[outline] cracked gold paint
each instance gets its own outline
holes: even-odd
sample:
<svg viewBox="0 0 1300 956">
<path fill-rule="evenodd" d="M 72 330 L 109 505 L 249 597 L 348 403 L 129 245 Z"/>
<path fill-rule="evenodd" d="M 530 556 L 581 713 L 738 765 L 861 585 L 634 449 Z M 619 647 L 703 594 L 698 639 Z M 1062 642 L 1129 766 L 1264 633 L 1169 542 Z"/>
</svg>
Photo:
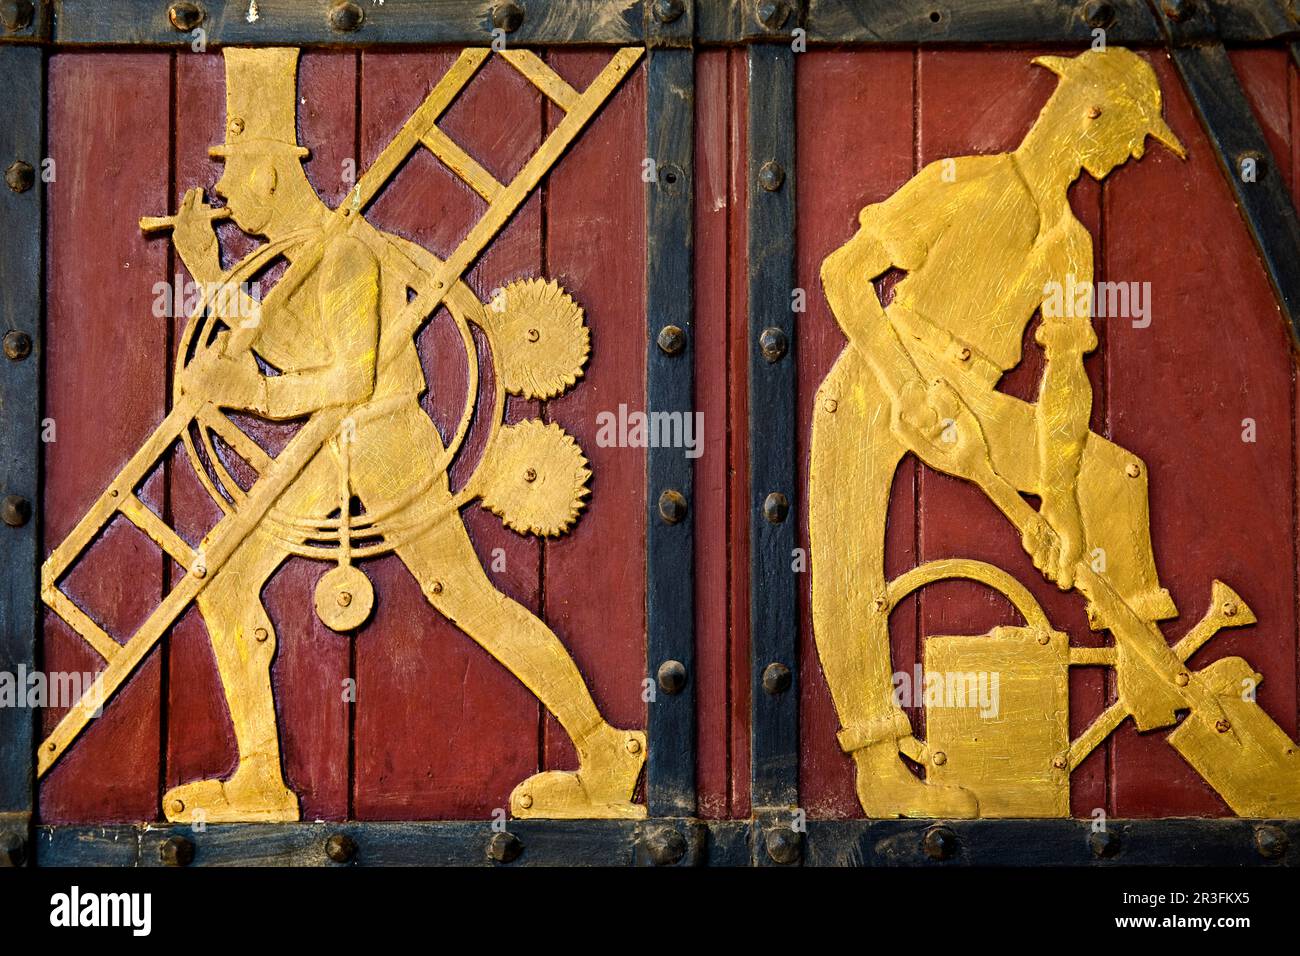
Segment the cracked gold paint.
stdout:
<svg viewBox="0 0 1300 956">
<path fill-rule="evenodd" d="M 374 602 L 373 587 L 354 560 L 394 552 L 417 578 L 428 601 L 518 677 L 559 721 L 576 745 L 579 769 L 536 774 L 518 785 L 510 802 L 516 816 L 637 818 L 646 810 L 631 799 L 646 757 L 643 732 L 613 728 L 602 717 L 568 651 L 543 621 L 496 589 L 482 569 L 458 510 L 476 498 L 521 534 L 564 535 L 578 518 L 590 474 L 580 448 L 558 425 L 532 421 L 502 425 L 506 391 L 531 398 L 553 398 L 578 383 L 590 349 L 581 308 L 553 282 L 529 280 L 509 284 L 489 308 L 480 303 L 461 278 L 635 64 L 642 51 L 620 49 L 585 91 L 575 90 L 530 51 L 512 50 L 501 56 L 566 113 L 510 183 L 499 183 L 435 124 L 491 54 L 467 48 L 336 209 L 323 205 L 303 173 L 295 131 L 296 49 L 226 49 L 227 93 L 226 141 L 211 151 L 225 163 L 216 191 L 228 204 L 212 209 L 191 189 L 175 216 L 141 220 L 145 231 L 170 229 L 174 246 L 194 278 L 210 291 L 191 316 L 179 349 L 173 410 L 42 568 L 42 596 L 107 662 L 91 689 L 41 744 L 37 770 L 43 776 L 190 603 L 197 601 L 211 638 L 240 753 L 233 776 L 183 784 L 163 796 L 165 816 L 176 822 L 297 820 L 298 798 L 283 780 L 270 672 L 276 632 L 259 599 L 263 584 L 291 554 L 333 562 L 314 592 L 316 612 L 327 625 L 345 633 L 365 624 Z M 186 571 L 159 606 L 123 646 L 107 634 L 58 587 L 76 559 L 118 513 L 130 519 Z M 486 208 L 447 261 L 367 223 L 364 210 L 412 152 L 425 147 L 487 201 Z M 224 516 L 194 549 L 134 495 L 143 479 L 179 440 Z M 462 416 L 447 445 L 418 402 L 426 386 L 413 336 L 444 305 L 457 327 L 468 371 Z M 449 488 L 447 469 L 468 434 L 480 385 L 472 324 L 484 331 L 497 373 L 487 447 L 461 490 Z M 232 409 L 270 420 L 307 419 L 284 450 L 272 457 L 229 418 Z M 266 242 L 228 270 L 223 270 L 213 223 L 225 218 Z M 234 291 L 281 259 L 289 264 L 264 301 L 255 305 Z M 234 479 L 217 441 L 258 474 L 248 489 Z"/>
<path fill-rule="evenodd" d="M 856 763 L 858 796 L 868 817 L 1067 816 L 1069 773 L 1128 716 L 1142 732 L 1178 725 L 1166 738 L 1239 815 L 1278 817 L 1300 814 L 1300 760 L 1294 744 L 1243 690 L 1258 677 L 1241 658 L 1226 658 L 1195 672 L 1183 662 L 1220 628 L 1250 624 L 1255 618 L 1236 592 L 1216 580 L 1208 612 L 1179 644 L 1171 648 L 1157 623 L 1178 613 L 1156 574 L 1150 539 L 1146 466 L 1133 454 L 1088 429 L 1092 396 L 1082 357 L 1097 345 L 1088 310 L 1048 308 L 1093 281 L 1092 237 L 1071 212 L 1066 189 L 1084 170 L 1099 180 L 1128 160 L 1141 158 L 1149 135 L 1183 157 L 1183 148 L 1162 117 L 1159 84 L 1149 65 L 1129 51 L 1114 47 L 1069 58 L 1050 56 L 1034 60 L 1059 76 L 1058 86 L 1019 148 L 1007 154 L 955 158 L 930 164 L 889 199 L 861 210 L 859 231 L 822 263 L 823 290 L 849 342 L 822 384 L 814 406 L 809 485 L 813 623 L 817 649 L 841 724 L 840 744 Z M 934 469 L 975 483 L 1017 528 L 1036 567 L 1061 588 L 1084 596 L 1092 628 L 1111 632 L 1112 648 L 1070 648 L 1022 586 L 996 567 L 961 558 L 926 564 L 890 583 L 883 572 L 886 515 L 896 465 L 910 452 Z M 1024 628 L 998 628 L 983 637 L 929 637 L 924 662 L 934 672 L 999 671 L 1000 713 L 990 721 L 971 709 L 934 708 L 927 711 L 928 740 L 918 740 L 892 693 L 888 615 L 899 599 L 916 587 L 948 577 L 973 578 L 1008 595 L 1027 621 Z M 1068 741 L 1068 666 L 1114 666 L 1119 698 L 1075 742 Z M 995 389 L 1001 375 L 1019 363 L 1023 330 L 1041 306 L 1044 314 L 1035 339 L 1047 354 L 1038 400 L 1028 404 Z M 903 272 L 890 303 L 882 307 L 870 282 L 893 268 Z M 926 768 L 923 779 L 904 765 L 903 755 Z M 1021 494 L 1040 497 L 1036 511 Z M 1098 548 L 1106 564 L 1092 567 Z"/>
</svg>

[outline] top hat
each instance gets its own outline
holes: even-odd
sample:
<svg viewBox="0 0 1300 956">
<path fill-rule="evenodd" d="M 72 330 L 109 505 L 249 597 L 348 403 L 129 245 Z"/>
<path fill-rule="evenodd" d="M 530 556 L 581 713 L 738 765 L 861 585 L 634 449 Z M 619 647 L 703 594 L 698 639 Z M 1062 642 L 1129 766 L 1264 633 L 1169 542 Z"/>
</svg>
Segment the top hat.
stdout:
<svg viewBox="0 0 1300 956">
<path fill-rule="evenodd" d="M 1186 158 L 1186 150 L 1162 116 L 1162 99 L 1158 80 L 1150 64 L 1136 54 L 1126 49 L 1109 48 L 1089 50 L 1073 58 L 1047 55 L 1035 57 L 1032 62 L 1045 67 L 1061 77 L 1061 89 L 1068 83 L 1080 88 L 1099 100 L 1136 111 L 1147 127 L 1147 133 L 1182 158 Z"/>
<path fill-rule="evenodd" d="M 211 147 L 208 153 L 214 157 L 224 157 L 238 149 L 250 147 L 284 147 L 299 157 L 306 156 L 310 151 L 298 145 L 296 135 L 296 71 L 299 51 L 295 48 L 271 48 L 251 49 L 227 48 L 223 51 L 226 70 L 226 119 L 224 144 Z"/>
</svg>

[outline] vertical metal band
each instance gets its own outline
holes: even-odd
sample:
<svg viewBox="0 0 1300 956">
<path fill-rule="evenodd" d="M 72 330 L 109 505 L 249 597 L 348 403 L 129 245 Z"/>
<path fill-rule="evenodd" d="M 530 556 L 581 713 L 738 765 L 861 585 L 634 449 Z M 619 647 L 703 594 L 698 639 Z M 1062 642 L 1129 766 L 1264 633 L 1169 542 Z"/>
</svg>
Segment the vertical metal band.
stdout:
<svg viewBox="0 0 1300 956">
<path fill-rule="evenodd" d="M 798 804 L 798 661 L 797 586 L 792 564 L 799 496 L 796 482 L 795 387 L 795 332 L 790 298 L 795 284 L 794 247 L 794 55 L 788 43 L 751 45 L 748 52 L 748 182 L 749 434 L 751 541 L 752 727 L 752 801 L 755 811 Z"/>
<path fill-rule="evenodd" d="M 681 436 L 693 423 L 693 218 L 694 54 L 690 48 L 691 12 L 687 4 L 669 24 L 657 24 L 665 42 L 679 42 L 684 32 L 687 49 L 652 48 L 648 56 L 646 115 L 648 169 L 646 198 L 647 412 L 681 417 Z M 696 721 L 694 683 L 694 617 L 693 468 L 684 446 L 647 448 L 647 647 L 649 679 L 654 683 L 648 718 L 647 804 L 651 816 L 692 816 L 696 811 Z"/>
<path fill-rule="evenodd" d="M 34 712 L 25 705 L 26 675 L 34 671 L 37 629 L 39 546 L 37 508 L 39 489 L 43 192 L 41 181 L 44 128 L 44 50 L 38 46 L 0 46 L 0 83 L 8 92 L 5 122 L 0 125 L 0 166 L 5 169 L 5 185 L 0 187 L 0 222 L 4 222 L 4 240 L 0 244 L 0 333 L 3 337 L 3 352 L 0 356 L 0 536 L 0 671 L 14 676 L 17 706 L 0 706 L 0 814 L 31 814 L 34 800 Z"/>
</svg>

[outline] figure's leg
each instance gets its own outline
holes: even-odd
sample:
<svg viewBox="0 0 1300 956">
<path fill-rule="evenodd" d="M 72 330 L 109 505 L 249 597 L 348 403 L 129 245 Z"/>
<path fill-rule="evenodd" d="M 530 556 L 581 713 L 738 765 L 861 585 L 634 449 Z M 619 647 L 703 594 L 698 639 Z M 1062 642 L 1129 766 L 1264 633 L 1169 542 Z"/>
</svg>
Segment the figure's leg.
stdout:
<svg viewBox="0 0 1300 956">
<path fill-rule="evenodd" d="M 891 434 L 889 403 L 860 355 L 850 347 L 844 352 L 818 391 L 813 415 L 809 485 L 809 529 L 811 556 L 813 629 L 821 663 L 841 723 L 840 744 L 856 760 L 858 796 L 868 817 L 920 816 L 974 817 L 978 805 L 973 795 L 959 788 L 927 785 L 901 761 L 899 743 L 912 737 L 909 721 L 894 699 L 884 568 L 885 531 L 890 493 L 896 468 L 905 451 Z"/>
<path fill-rule="evenodd" d="M 645 758 L 645 733 L 614 728 L 604 720 L 571 656 L 556 635 L 530 611 L 497 590 L 486 575 L 458 514 L 452 513 L 418 539 L 398 549 L 398 554 L 416 577 L 431 604 L 513 673 L 558 720 L 577 748 L 580 764 L 576 773 L 554 772 L 538 774 L 521 783 L 510 796 L 514 816 L 563 817 L 644 817 L 646 807 L 630 802 Z"/>
<path fill-rule="evenodd" d="M 231 778 L 201 780 L 175 787 L 164 796 L 163 807 L 167 819 L 176 822 L 296 821 L 299 816 L 298 800 L 283 780 L 275 707 L 269 672 L 276 648 L 276 632 L 259 598 L 263 586 L 287 556 L 282 546 L 259 531 L 248 536 L 200 592 L 197 602 L 209 634 L 237 742 L 239 763 Z M 280 500 L 280 507 L 293 514 L 325 514 L 331 509 L 337 481 L 328 451 L 317 457 Z"/>
</svg>

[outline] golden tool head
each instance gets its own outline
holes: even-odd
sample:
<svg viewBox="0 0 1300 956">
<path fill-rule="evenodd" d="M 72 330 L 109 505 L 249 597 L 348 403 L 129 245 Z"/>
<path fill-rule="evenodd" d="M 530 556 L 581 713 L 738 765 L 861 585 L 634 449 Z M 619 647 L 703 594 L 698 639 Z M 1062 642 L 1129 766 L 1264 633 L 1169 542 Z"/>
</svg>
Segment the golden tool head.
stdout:
<svg viewBox="0 0 1300 956">
<path fill-rule="evenodd" d="M 1087 51 L 1075 57 L 1045 55 L 1036 57 L 1031 61 L 1050 70 L 1061 78 L 1056 95 L 1064 95 L 1090 107 L 1111 108 L 1132 111 L 1144 125 L 1147 132 L 1181 158 L 1186 158 L 1186 150 L 1162 116 L 1162 95 L 1156 74 L 1148 62 L 1131 51 L 1116 46 Z"/>
<path fill-rule="evenodd" d="M 589 353 L 589 334 L 581 307 L 554 281 L 528 279 L 507 284 L 484 309 L 485 328 L 492 343 L 496 371 L 508 392 L 531 399 L 552 399 L 573 385 L 581 375 Z"/>
<path fill-rule="evenodd" d="M 557 425 L 531 419 L 499 429 L 479 468 L 482 505 L 502 519 L 505 525 L 520 533 L 556 537 L 568 531 L 576 521 L 590 491 L 586 483 L 591 475 L 586 458 L 574 440 Z"/>
<path fill-rule="evenodd" d="M 220 158 L 241 147 L 256 146 L 262 149 L 282 147 L 303 158 L 310 151 L 298 145 L 296 134 L 296 73 L 299 50 L 295 48 L 265 48 L 256 50 L 228 48 L 223 51 L 226 69 L 226 114 L 225 143 L 208 149 L 211 156 Z"/>
</svg>

